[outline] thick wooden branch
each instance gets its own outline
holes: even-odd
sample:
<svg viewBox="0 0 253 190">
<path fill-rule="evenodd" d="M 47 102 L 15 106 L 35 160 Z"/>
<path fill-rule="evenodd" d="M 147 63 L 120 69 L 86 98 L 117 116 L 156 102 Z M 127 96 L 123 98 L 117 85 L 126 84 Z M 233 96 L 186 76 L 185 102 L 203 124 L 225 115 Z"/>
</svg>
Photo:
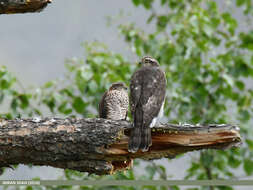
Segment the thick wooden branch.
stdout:
<svg viewBox="0 0 253 190">
<path fill-rule="evenodd" d="M 43 10 L 47 5 L 47 4 L 52 2 L 52 0 L 0 0 L 0 14 L 9 14 L 22 13 L 35 12 L 39 12 Z"/>
<path fill-rule="evenodd" d="M 131 127 L 131 123 L 126 121 L 116 121 L 101 119 L 75 119 L 71 118 L 65 119 L 55 119 L 27 119 L 5 120 L 0 120 L 0 167 L 6 167 L 13 164 L 22 164 L 45 165 L 61 168 L 65 168 L 99 174 L 110 174 L 117 170 L 130 168 L 133 158 L 154 159 L 165 157 L 173 158 L 177 155 L 190 151 L 210 148 L 217 149 L 223 149 L 240 144 L 241 140 L 238 127 L 230 125 L 213 125 L 203 126 L 164 124 L 156 127 L 152 129 L 152 140 L 153 144 L 148 152 L 129 153 L 127 149 L 128 143 L 128 139 Z"/>
</svg>

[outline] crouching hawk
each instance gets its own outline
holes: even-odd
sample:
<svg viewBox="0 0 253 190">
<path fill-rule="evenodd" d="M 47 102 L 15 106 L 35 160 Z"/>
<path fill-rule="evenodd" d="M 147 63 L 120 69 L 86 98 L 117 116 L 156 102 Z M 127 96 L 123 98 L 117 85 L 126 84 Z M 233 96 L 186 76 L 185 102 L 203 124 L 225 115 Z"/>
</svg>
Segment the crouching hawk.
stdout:
<svg viewBox="0 0 253 190">
<path fill-rule="evenodd" d="M 134 153 L 140 149 L 144 152 L 147 151 L 152 144 L 151 133 L 151 128 L 156 124 L 157 118 L 162 116 L 166 90 L 166 80 L 165 73 L 160 69 L 158 61 L 151 57 L 147 56 L 142 58 L 141 63 L 141 68 L 139 69 L 132 75 L 130 87 L 130 103 L 131 111 L 134 122 L 134 127 L 131 131 L 128 147 L 128 151 Z"/>
<path fill-rule="evenodd" d="M 128 95 L 127 88 L 124 83 L 120 82 L 116 82 L 118 83 L 113 83 L 110 87 L 108 91 L 105 92 L 99 104 L 99 117 L 102 118 L 114 120 L 126 120 L 128 111 L 129 100 Z"/>
</svg>

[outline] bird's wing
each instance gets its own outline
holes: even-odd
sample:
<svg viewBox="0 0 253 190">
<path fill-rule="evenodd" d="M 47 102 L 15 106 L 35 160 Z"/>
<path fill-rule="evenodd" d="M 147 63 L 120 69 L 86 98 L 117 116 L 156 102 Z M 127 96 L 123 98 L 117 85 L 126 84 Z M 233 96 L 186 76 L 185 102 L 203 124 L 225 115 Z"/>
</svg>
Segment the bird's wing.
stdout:
<svg viewBox="0 0 253 190">
<path fill-rule="evenodd" d="M 107 106 L 105 104 L 105 99 L 107 95 L 108 91 L 106 91 L 103 95 L 100 101 L 99 106 L 99 118 L 107 118 Z"/>
<path fill-rule="evenodd" d="M 131 112 L 134 122 L 134 127 L 131 131 L 131 132 L 129 140 L 128 149 L 129 151 L 134 153 L 135 152 L 138 150 L 141 143 L 141 136 L 142 118 L 142 114 L 143 116 L 142 109 L 138 106 L 140 106 L 139 102 L 140 102 L 141 93 L 142 83 L 142 78 L 143 76 L 139 69 L 132 75 L 130 86 L 130 106 Z"/>
<path fill-rule="evenodd" d="M 135 113 L 137 105 L 140 99 L 141 94 L 142 82 L 142 73 L 137 70 L 133 75 L 131 79 L 130 88 L 130 108 L 133 119 L 135 117 Z"/>
<path fill-rule="evenodd" d="M 164 72 L 158 67 L 144 67 L 143 70 L 143 75 L 144 77 L 142 87 L 140 100 L 139 105 L 140 103 L 142 108 L 143 114 L 143 123 L 144 127 L 149 127 L 153 119 L 157 117 L 159 113 L 165 98 L 166 88 L 166 78 Z"/>
</svg>

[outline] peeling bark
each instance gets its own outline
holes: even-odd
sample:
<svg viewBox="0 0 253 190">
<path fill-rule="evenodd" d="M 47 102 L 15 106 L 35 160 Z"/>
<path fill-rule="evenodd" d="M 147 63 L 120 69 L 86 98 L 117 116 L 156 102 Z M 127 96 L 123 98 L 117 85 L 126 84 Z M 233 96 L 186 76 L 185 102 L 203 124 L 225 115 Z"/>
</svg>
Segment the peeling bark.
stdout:
<svg viewBox="0 0 253 190">
<path fill-rule="evenodd" d="M 52 0 L 0 0 L 0 14 L 9 14 L 22 13 L 35 12 L 39 12 L 43 10 L 48 4 L 52 2 Z"/>
<path fill-rule="evenodd" d="M 217 149 L 222 149 L 231 147 L 240 144 L 241 140 L 238 127 L 229 124 L 201 126 L 165 124 L 156 126 L 152 129 L 152 140 L 153 144 L 148 152 L 144 152 L 129 153 L 127 149 L 130 130 L 132 125 L 127 121 L 116 121 L 101 119 L 76 119 L 72 118 L 64 119 L 46 119 L 28 119 L 0 120 L 0 167 L 6 167 L 13 164 L 22 164 L 47 165 L 59 168 L 70 169 L 102 175 L 103 174 L 110 174 L 118 170 L 130 168 L 134 158 L 151 159 L 156 159 L 164 157 L 174 158 L 177 155 L 190 151 L 210 148 Z"/>
</svg>

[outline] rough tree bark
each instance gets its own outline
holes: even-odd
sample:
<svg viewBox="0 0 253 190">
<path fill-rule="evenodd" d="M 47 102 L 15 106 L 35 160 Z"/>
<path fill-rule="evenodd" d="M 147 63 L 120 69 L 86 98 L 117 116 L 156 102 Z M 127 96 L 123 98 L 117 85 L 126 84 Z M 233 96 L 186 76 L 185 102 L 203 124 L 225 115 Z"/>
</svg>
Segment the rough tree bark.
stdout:
<svg viewBox="0 0 253 190">
<path fill-rule="evenodd" d="M 190 151 L 210 148 L 217 149 L 223 149 L 240 144 L 241 140 L 238 127 L 226 124 L 202 126 L 196 125 L 184 125 L 164 124 L 156 126 L 152 129 L 152 138 L 153 144 L 148 152 L 129 153 L 127 150 L 128 138 L 131 127 L 131 123 L 127 121 L 116 121 L 101 119 L 76 119 L 72 118 L 64 119 L 59 119 L 55 118 L 49 119 L 28 119 L 0 120 L 0 167 L 6 167 L 13 164 L 22 164 L 45 165 L 61 168 L 65 168 L 99 174 L 110 174 L 117 170 L 130 168 L 132 159 L 136 158 L 151 159 L 166 157 L 172 158 L 179 154 Z"/>
<path fill-rule="evenodd" d="M 0 14 L 9 14 L 22 13 L 35 12 L 39 12 L 43 10 L 47 5 L 47 4 L 52 2 L 52 0 L 0 0 Z"/>
</svg>

